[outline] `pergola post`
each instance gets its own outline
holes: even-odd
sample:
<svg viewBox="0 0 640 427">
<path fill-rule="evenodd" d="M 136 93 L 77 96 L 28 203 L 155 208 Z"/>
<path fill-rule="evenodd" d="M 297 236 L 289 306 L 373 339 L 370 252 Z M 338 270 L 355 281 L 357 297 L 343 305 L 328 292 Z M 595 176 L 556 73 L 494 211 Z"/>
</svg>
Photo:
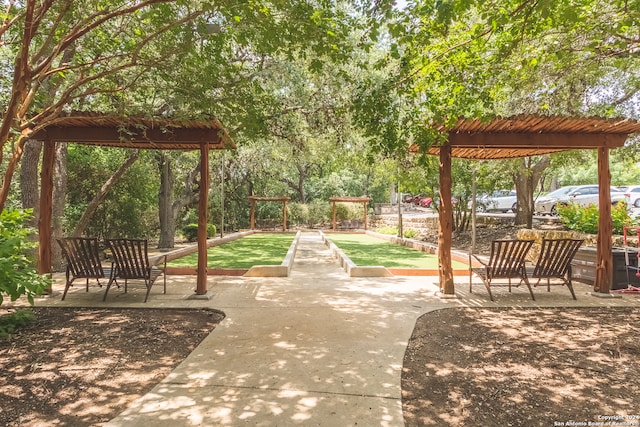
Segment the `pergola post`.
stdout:
<svg viewBox="0 0 640 427">
<path fill-rule="evenodd" d="M 440 147 L 439 183 L 440 187 L 439 231 L 438 241 L 439 279 L 441 292 L 446 295 L 455 295 L 451 254 L 451 247 L 453 219 L 452 201 L 451 156 L 451 143 L 448 141 Z"/>
<path fill-rule="evenodd" d="M 287 208 L 286 210 L 287 201 L 285 200 L 283 200 L 283 232 L 286 232 L 287 228 L 286 226 L 287 222 Z"/>
<path fill-rule="evenodd" d="M 51 243 L 52 227 L 52 209 L 53 187 L 53 175 L 55 160 L 55 143 L 50 140 L 45 140 L 44 145 L 41 177 L 40 208 L 38 225 L 39 237 L 39 249 L 38 272 L 40 274 L 51 273 L 52 252 Z M 51 293 L 51 287 L 48 292 Z"/>
<path fill-rule="evenodd" d="M 367 218 L 368 202 L 366 201 L 363 202 L 364 216 L 363 214 L 364 222 L 364 229 L 366 232 L 367 228 Z"/>
<path fill-rule="evenodd" d="M 255 228 L 255 218 L 256 200 L 254 199 L 250 199 L 250 207 L 251 211 L 250 218 L 250 230 L 254 230 Z"/>
<path fill-rule="evenodd" d="M 609 149 L 601 146 L 598 150 L 598 174 L 599 196 L 599 218 L 597 239 L 596 260 L 596 270 L 594 287 L 594 291 L 600 293 L 609 293 L 612 285 L 613 271 L 612 235 L 611 200 L 610 187 L 611 177 L 609 163 Z"/>
<path fill-rule="evenodd" d="M 208 202 L 209 178 L 209 143 L 200 143 L 200 175 L 199 198 L 199 203 L 198 208 L 199 212 L 198 227 L 198 261 L 197 278 L 196 295 L 205 295 L 207 292 L 208 258 L 207 253 L 207 236 L 208 214 Z"/>
<path fill-rule="evenodd" d="M 336 231 L 337 227 L 336 218 L 336 202 L 334 199 L 332 202 L 332 219 L 333 231 Z"/>
</svg>

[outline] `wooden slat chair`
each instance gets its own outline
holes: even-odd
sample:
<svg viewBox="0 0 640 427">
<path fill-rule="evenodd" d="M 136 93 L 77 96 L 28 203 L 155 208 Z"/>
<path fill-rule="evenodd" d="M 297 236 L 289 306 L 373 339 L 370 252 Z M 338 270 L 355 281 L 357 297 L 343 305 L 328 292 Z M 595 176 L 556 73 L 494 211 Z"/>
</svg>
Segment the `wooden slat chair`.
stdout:
<svg viewBox="0 0 640 427">
<path fill-rule="evenodd" d="M 527 269 L 528 276 L 534 279 L 538 279 L 534 286 L 537 286 L 541 280 L 546 279 L 547 283 L 547 290 L 550 291 L 550 285 L 566 285 L 569 289 L 574 300 L 577 300 L 572 284 L 572 279 L 571 262 L 584 240 L 578 239 L 563 238 L 561 239 L 543 239 L 539 256 L 535 266 Z M 552 284 L 552 278 L 556 280 Z"/>
<path fill-rule="evenodd" d="M 489 294 L 491 301 L 494 301 L 491 291 L 491 286 L 508 286 L 511 293 L 512 279 L 519 279 L 518 283 L 512 286 L 518 287 L 523 281 L 528 288 L 533 300 L 535 299 L 532 289 L 528 280 L 525 265 L 525 257 L 535 241 L 531 240 L 493 240 L 491 247 L 491 253 L 488 261 L 485 261 L 473 254 L 469 254 L 469 278 L 470 284 L 469 291 L 472 292 L 472 286 L 473 282 L 472 277 L 474 273 L 481 278 Z M 507 284 L 494 284 L 495 279 L 507 279 Z M 472 256 L 482 265 L 478 267 L 473 267 L 472 260 Z"/>
<path fill-rule="evenodd" d="M 100 287 L 103 286 L 99 279 L 108 279 L 111 272 L 111 268 L 106 268 L 102 266 L 100 258 L 100 250 L 97 238 L 66 237 L 68 238 L 56 239 L 62 250 L 62 253 L 66 261 L 66 280 L 65 287 L 62 298 L 64 300 L 69 289 L 72 285 L 74 280 L 79 279 L 86 279 L 86 292 L 88 292 L 90 279 L 95 279 Z"/>
<path fill-rule="evenodd" d="M 113 262 L 112 266 L 113 270 L 104 295 L 103 301 L 106 300 L 107 295 L 112 284 L 120 279 L 124 279 L 124 290 L 127 294 L 127 286 L 129 280 L 143 280 L 146 287 L 146 294 L 144 302 L 146 303 L 152 286 L 161 273 L 164 277 L 164 292 L 166 295 L 166 275 L 163 274 L 166 268 L 166 256 L 161 256 L 151 260 L 148 255 L 148 241 L 145 239 L 108 239 L 106 242 L 111 251 Z M 164 259 L 164 265 L 161 269 L 156 264 Z"/>
</svg>

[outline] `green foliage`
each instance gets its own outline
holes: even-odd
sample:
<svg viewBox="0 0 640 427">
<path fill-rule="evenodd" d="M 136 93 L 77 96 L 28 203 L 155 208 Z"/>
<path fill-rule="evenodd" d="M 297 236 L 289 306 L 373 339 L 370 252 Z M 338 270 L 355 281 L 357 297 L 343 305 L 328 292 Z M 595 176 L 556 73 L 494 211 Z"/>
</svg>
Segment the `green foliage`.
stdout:
<svg viewBox="0 0 640 427">
<path fill-rule="evenodd" d="M 287 219 L 288 223 L 292 224 L 301 225 L 307 225 L 310 223 L 311 213 L 309 205 L 300 203 L 289 203 L 287 206 L 288 213 L 287 214 Z"/>
<path fill-rule="evenodd" d="M 184 236 L 188 242 L 193 242 L 197 240 L 198 228 L 198 223 L 192 223 L 186 225 L 182 227 L 182 232 Z M 216 233 L 216 226 L 213 224 L 207 224 L 207 238 L 215 237 Z"/>
<path fill-rule="evenodd" d="M 85 234 L 105 238 L 120 236 L 150 236 L 159 228 L 157 209 L 158 201 L 159 176 L 155 162 L 150 161 L 151 152 L 142 152 L 140 160 L 136 161 L 111 190 L 100 204 L 86 230 Z M 68 181 L 67 202 L 65 208 L 65 227 L 68 231 L 73 229 L 96 193 L 122 163 L 128 154 L 126 150 L 70 144 L 68 154 Z"/>
<path fill-rule="evenodd" d="M 34 296 L 43 294 L 51 282 L 46 276 L 37 274 L 34 263 L 31 257 L 37 244 L 29 240 L 29 235 L 34 231 L 24 225 L 31 217 L 31 211 L 12 210 L 6 209 L 0 213 L 0 305 L 3 301 L 4 295 L 9 296 L 12 302 L 25 295 L 31 305 L 34 301 Z"/>
<path fill-rule="evenodd" d="M 310 219 L 311 225 L 325 224 L 329 222 L 331 218 L 332 210 L 330 203 L 328 201 L 320 200 L 313 200 L 309 205 Z"/>
<path fill-rule="evenodd" d="M 597 205 L 593 204 L 584 207 L 576 204 L 570 204 L 565 206 L 558 205 L 557 209 L 562 222 L 568 229 L 590 234 L 595 234 L 598 232 L 599 210 Z M 612 207 L 611 213 L 613 228 L 613 232 L 617 234 L 622 234 L 624 226 L 632 225 L 632 221 L 628 213 L 627 208 L 625 203 L 621 202 Z"/>
<path fill-rule="evenodd" d="M 18 328 L 28 326 L 36 320 L 36 317 L 32 310 L 18 309 L 17 311 L 0 316 L 0 339 L 3 339 L 10 335 Z"/>
<path fill-rule="evenodd" d="M 418 236 L 418 231 L 414 229 L 405 229 L 407 230 L 403 230 L 403 234 L 404 238 L 412 239 Z"/>
<path fill-rule="evenodd" d="M 376 232 L 382 234 L 392 235 L 396 235 L 398 234 L 398 230 L 397 227 L 387 226 L 383 227 L 381 227 L 376 229 Z"/>
</svg>

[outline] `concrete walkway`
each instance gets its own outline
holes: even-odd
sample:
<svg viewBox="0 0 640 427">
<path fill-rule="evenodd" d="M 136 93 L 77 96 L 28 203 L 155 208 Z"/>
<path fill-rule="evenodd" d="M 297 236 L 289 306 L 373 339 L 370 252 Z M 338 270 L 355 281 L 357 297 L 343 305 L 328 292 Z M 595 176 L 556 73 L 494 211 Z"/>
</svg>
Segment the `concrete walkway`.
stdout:
<svg viewBox="0 0 640 427">
<path fill-rule="evenodd" d="M 595 298 L 589 295 L 590 286 L 575 284 L 578 301 L 573 301 L 565 287 L 555 287 L 550 294 L 539 288 L 535 290 L 537 301 L 531 301 L 526 288 L 516 289 L 511 293 L 495 291 L 496 302 L 490 301 L 481 283 L 469 295 L 467 278 L 456 278 L 457 299 L 441 299 L 437 297 L 437 277 L 350 278 L 337 264 L 317 232 L 302 233 L 290 278 L 210 277 L 208 285 L 215 295 L 210 301 L 186 300 L 193 291 L 196 276 L 170 276 L 167 296 L 153 291 L 146 305 L 141 302 L 141 294 L 109 293 L 109 306 L 146 307 L 211 307 L 225 312 L 227 318 L 165 380 L 106 425 L 112 427 L 137 426 L 290 426 L 403 426 L 400 379 L 404 353 L 416 320 L 422 313 L 441 308 L 463 306 L 531 306 L 640 305 L 640 298 L 634 296 L 612 299 Z M 75 289 L 64 302 L 51 298 L 52 305 L 104 306 L 96 291 L 86 294 L 83 289 Z"/>
</svg>

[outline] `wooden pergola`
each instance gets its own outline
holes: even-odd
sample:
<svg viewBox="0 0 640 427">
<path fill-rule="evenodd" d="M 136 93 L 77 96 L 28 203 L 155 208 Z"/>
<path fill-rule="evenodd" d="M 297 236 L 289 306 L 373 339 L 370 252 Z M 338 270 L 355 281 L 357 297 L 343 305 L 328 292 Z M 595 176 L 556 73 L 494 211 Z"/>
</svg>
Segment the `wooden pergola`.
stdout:
<svg viewBox="0 0 640 427">
<path fill-rule="evenodd" d="M 364 229 L 367 230 L 367 217 L 368 203 L 371 199 L 365 196 L 357 197 L 344 197 L 335 196 L 328 198 L 332 203 L 332 219 L 333 231 L 335 231 L 337 222 L 336 219 L 336 203 L 340 202 L 353 203 L 363 203 L 363 217 Z"/>
<path fill-rule="evenodd" d="M 208 218 L 207 199 L 209 187 L 209 151 L 213 149 L 227 149 L 236 148 L 234 143 L 223 126 L 217 119 L 189 120 L 143 117 L 128 117 L 90 113 L 72 113 L 62 115 L 53 121 L 41 126 L 36 123 L 30 131 L 30 138 L 44 142 L 43 158 L 41 176 L 41 187 L 39 229 L 39 255 L 38 270 L 40 274 L 51 273 L 51 253 L 53 172 L 55 160 L 55 143 L 60 142 L 123 148 L 167 150 L 200 150 L 200 168 L 198 238 L 198 267 L 196 295 L 205 295 L 207 291 L 207 235 L 206 231 Z"/>
<path fill-rule="evenodd" d="M 640 133 L 640 123 L 627 119 L 577 118 L 556 117 L 519 116 L 511 118 L 497 118 L 487 123 L 476 120 L 460 120 L 452 127 L 441 126 L 436 128 L 448 136 L 443 145 L 431 147 L 427 153 L 439 156 L 440 199 L 438 249 L 440 289 L 444 296 L 455 294 L 451 256 L 451 246 L 453 222 L 451 179 L 451 157 L 482 160 L 491 159 L 502 159 L 532 156 L 576 149 L 594 149 L 598 151 L 599 219 L 596 256 L 596 275 L 594 289 L 595 293 L 608 294 L 611 289 L 613 273 L 612 230 L 610 188 L 611 178 L 609 163 L 609 149 L 622 147 L 630 134 Z"/>
<path fill-rule="evenodd" d="M 283 203 L 282 213 L 283 219 L 283 231 L 286 231 L 287 227 L 286 226 L 287 218 L 286 209 L 286 205 L 290 198 L 288 197 L 267 197 L 253 196 L 249 196 L 250 206 L 251 204 L 251 209 L 250 222 L 251 230 L 255 230 L 255 216 L 256 202 L 261 201 L 275 201 Z"/>
</svg>

